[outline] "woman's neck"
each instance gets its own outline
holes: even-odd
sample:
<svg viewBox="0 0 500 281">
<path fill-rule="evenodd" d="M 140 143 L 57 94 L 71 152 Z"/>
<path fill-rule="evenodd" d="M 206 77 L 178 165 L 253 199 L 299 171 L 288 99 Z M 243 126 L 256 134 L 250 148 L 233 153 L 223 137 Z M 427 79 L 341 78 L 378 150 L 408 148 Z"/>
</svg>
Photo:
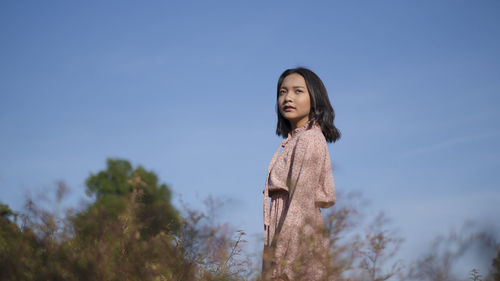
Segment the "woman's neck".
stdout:
<svg viewBox="0 0 500 281">
<path fill-rule="evenodd" d="M 305 118 L 296 122 L 290 122 L 291 127 L 292 131 L 292 132 L 298 128 L 304 127 L 309 121 L 309 118 Z"/>
<path fill-rule="evenodd" d="M 310 120 L 308 119 L 304 122 L 299 122 L 292 124 L 291 125 L 291 130 L 290 135 L 293 137 L 295 134 L 298 128 L 299 129 L 305 127 L 309 122 Z"/>
</svg>

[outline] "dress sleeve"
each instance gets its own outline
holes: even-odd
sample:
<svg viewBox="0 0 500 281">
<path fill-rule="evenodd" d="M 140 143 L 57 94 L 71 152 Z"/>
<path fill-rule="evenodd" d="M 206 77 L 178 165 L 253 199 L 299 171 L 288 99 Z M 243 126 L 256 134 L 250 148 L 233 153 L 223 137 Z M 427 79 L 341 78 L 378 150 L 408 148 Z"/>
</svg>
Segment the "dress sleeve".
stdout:
<svg viewBox="0 0 500 281">
<path fill-rule="evenodd" d="M 335 202 L 335 190 L 333 177 L 328 149 L 323 135 L 319 132 L 314 132 L 304 134 L 298 141 L 294 149 L 292 156 L 288 184 L 290 195 L 293 196 L 301 194 L 299 197 L 305 196 L 308 198 L 314 198 L 314 200 L 307 200 L 308 202 L 313 203 L 316 207 L 325 208 L 332 206 Z"/>
</svg>

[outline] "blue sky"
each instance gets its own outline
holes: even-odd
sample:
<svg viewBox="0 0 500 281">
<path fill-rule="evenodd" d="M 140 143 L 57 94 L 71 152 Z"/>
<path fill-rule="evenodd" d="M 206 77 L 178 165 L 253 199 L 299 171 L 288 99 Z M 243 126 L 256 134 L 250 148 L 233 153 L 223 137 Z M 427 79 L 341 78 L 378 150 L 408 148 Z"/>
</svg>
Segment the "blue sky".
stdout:
<svg viewBox="0 0 500 281">
<path fill-rule="evenodd" d="M 107 157 L 120 157 L 155 171 L 174 191 L 176 197 L 196 206 L 208 195 L 232 200 L 222 216 L 249 234 L 262 235 L 262 191 L 268 162 L 281 140 L 274 134 L 276 119 L 274 110 L 276 80 L 284 69 L 301 65 L 311 68 L 324 80 L 337 115 L 336 124 L 344 135 L 337 143 L 329 145 L 337 188 L 339 192 L 360 191 L 371 203 L 370 209 L 386 211 L 407 241 L 400 253 L 407 259 L 415 258 L 432 237 L 471 219 L 500 231 L 496 215 L 500 213 L 500 185 L 498 181 L 500 162 L 500 16 L 500 3 L 496 1 L 449 1 L 110 1 L 1 1 L 0 9 L 0 200 L 16 210 L 22 209 L 25 192 L 51 192 L 57 180 L 65 180 L 73 189 L 73 200 L 84 195 L 84 180 L 91 173 L 104 168 Z"/>
</svg>

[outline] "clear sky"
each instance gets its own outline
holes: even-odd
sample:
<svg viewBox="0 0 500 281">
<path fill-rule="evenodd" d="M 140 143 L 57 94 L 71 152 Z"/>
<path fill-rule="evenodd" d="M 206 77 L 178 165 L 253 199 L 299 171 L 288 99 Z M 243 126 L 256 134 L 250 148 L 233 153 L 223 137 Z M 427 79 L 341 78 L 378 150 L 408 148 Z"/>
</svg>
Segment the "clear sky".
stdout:
<svg viewBox="0 0 500 281">
<path fill-rule="evenodd" d="M 281 140 L 275 135 L 275 88 L 278 77 L 287 67 L 308 66 L 324 80 L 337 115 L 336 122 L 343 138 L 329 146 L 337 188 L 339 192 L 359 191 L 370 201 L 372 209 L 385 211 L 406 239 L 402 252 L 403 258 L 414 259 L 435 235 L 444 233 L 470 219 L 499 231 L 500 197 L 500 110 L 500 1 L 471 1 L 233 1 L 219 1 L 0 1 L 0 200 L 16 210 L 21 210 L 26 191 L 53 192 L 56 180 L 64 180 L 74 189 L 73 198 L 84 197 L 84 180 L 91 173 L 103 169 L 107 157 L 121 157 L 156 172 L 174 191 L 177 205 L 179 197 L 191 204 L 198 204 L 208 195 L 232 200 L 223 216 L 234 225 L 252 235 L 262 235 L 262 192 L 268 163 Z"/>
</svg>

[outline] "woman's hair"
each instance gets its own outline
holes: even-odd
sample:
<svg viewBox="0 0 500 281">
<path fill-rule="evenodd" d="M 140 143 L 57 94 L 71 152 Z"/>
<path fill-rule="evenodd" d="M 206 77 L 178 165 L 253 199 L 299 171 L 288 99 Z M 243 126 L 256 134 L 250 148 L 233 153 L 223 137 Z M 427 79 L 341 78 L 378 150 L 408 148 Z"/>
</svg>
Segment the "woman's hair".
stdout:
<svg viewBox="0 0 500 281">
<path fill-rule="evenodd" d="M 300 67 L 292 69 L 288 69 L 283 72 L 279 78 L 277 86 L 277 100 L 278 99 L 281 86 L 285 78 L 289 75 L 295 73 L 301 75 L 305 80 L 310 96 L 311 106 L 309 116 L 309 120 L 314 120 L 318 123 L 327 142 L 334 142 L 340 138 L 340 132 L 334 125 L 335 113 L 330 103 L 327 91 L 321 79 L 312 71 L 306 68 Z M 285 118 L 282 115 L 279 110 L 279 105 L 277 101 L 276 109 L 278 119 L 277 123 L 276 134 L 285 138 L 292 131 L 290 122 Z"/>
</svg>

